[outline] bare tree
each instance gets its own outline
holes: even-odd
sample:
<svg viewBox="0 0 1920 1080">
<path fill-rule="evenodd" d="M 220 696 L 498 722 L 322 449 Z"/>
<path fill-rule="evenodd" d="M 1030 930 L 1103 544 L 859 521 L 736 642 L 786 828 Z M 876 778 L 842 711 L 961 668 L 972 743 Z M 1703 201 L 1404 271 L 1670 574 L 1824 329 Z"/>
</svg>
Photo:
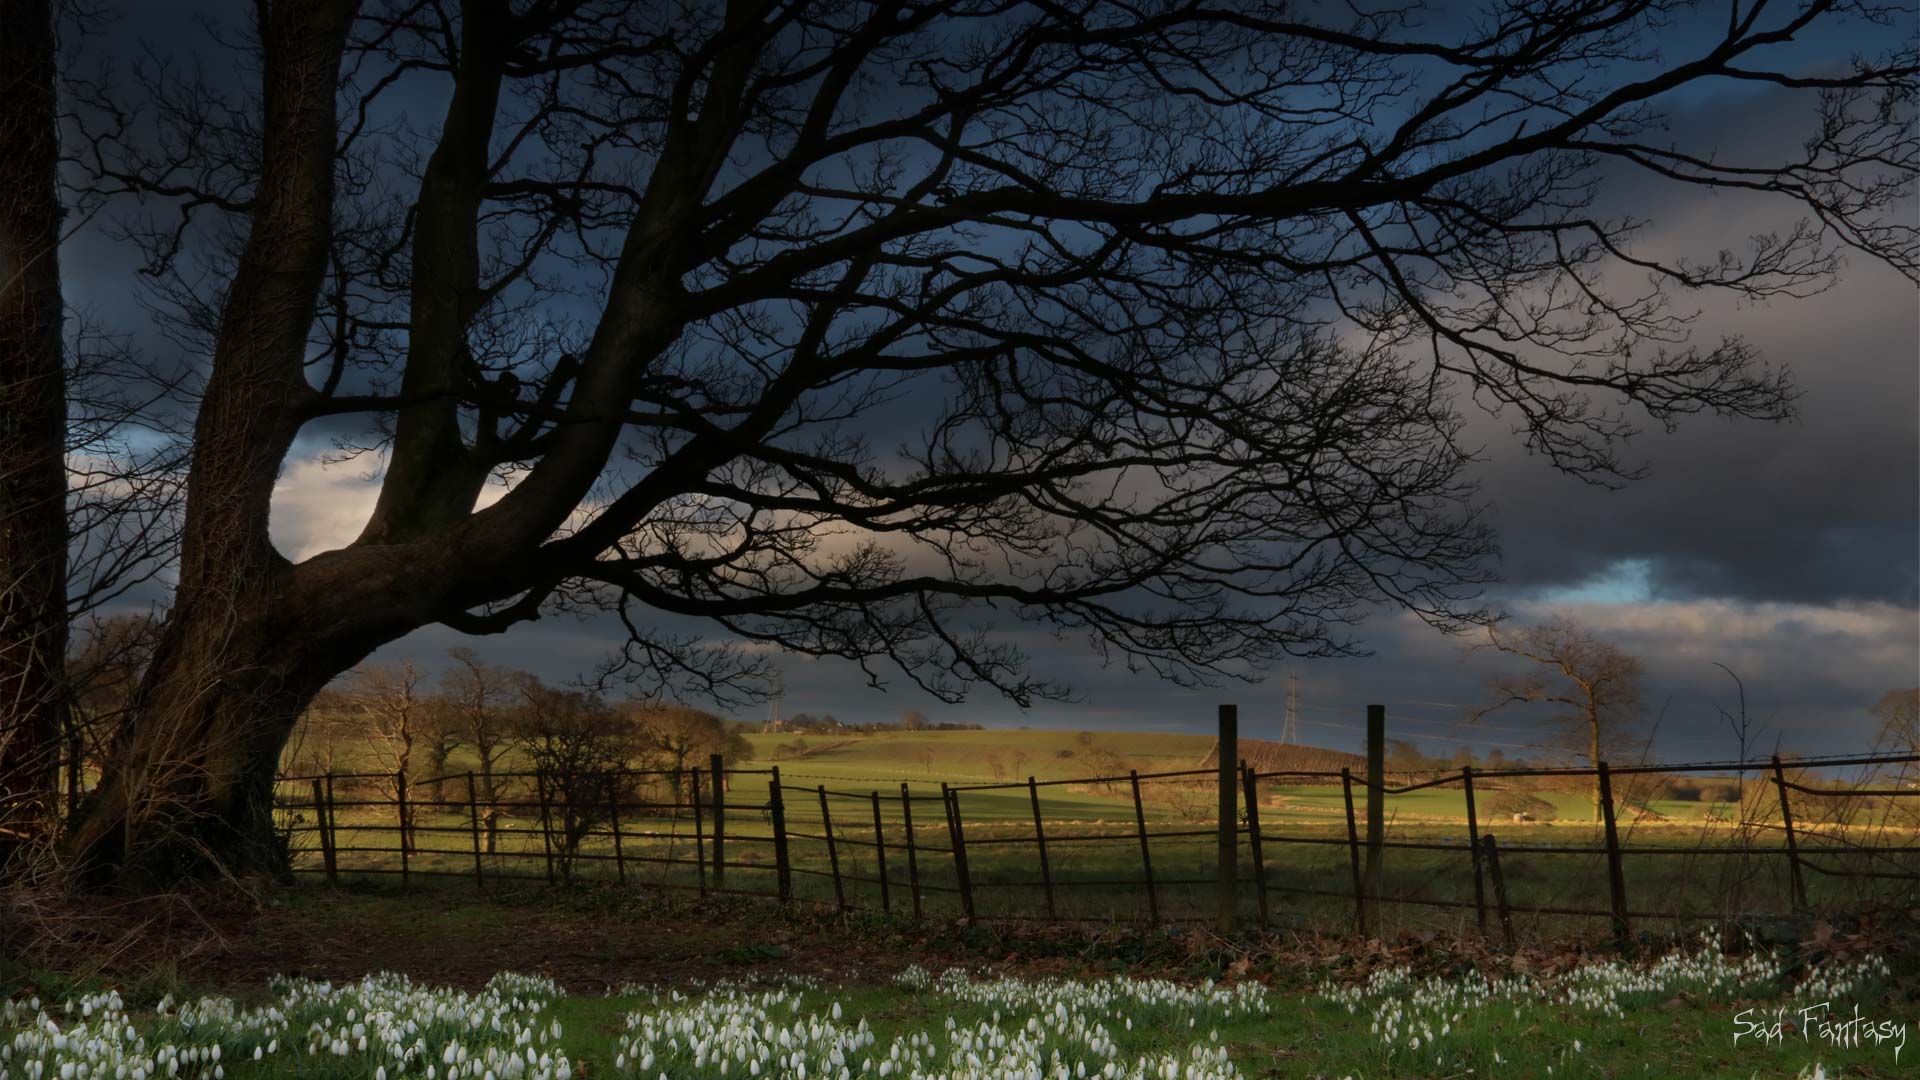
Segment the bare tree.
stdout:
<svg viewBox="0 0 1920 1080">
<path fill-rule="evenodd" d="M 524 702 L 520 692 L 528 674 L 484 663 L 472 649 L 462 646 L 448 652 L 454 664 L 443 673 L 440 681 L 442 706 L 446 714 L 449 732 L 473 750 L 478 765 L 480 796 L 490 807 L 500 798 L 494 778 L 495 769 L 512 747 L 515 710 Z"/>
<path fill-rule="evenodd" d="M 517 729 L 520 748 L 536 770 L 545 815 L 541 827 L 548 832 L 561 872 L 571 881 L 577 855 L 592 830 L 609 820 L 612 803 L 620 795 L 622 774 L 641 747 L 634 721 L 590 693 L 552 687 L 528 674 L 520 687 L 521 704 Z"/>
<path fill-rule="evenodd" d="M 1920 688 L 1887 691 L 1868 711 L 1882 723 L 1877 739 L 1882 746 L 1896 753 L 1911 754 L 1920 753 Z"/>
<path fill-rule="evenodd" d="M 1775 70 L 1773 47 L 1849 19 L 1891 23 L 1901 11 L 1868 3 L 1750 4 L 1691 52 L 1668 25 L 1691 10 L 1662 0 L 1503 3 L 1496 18 L 1424 22 L 1407 11 L 1302 13 L 1291 4 L 754 3 L 662 5 L 620 0 L 261 0 L 237 63 L 126 66 L 77 97 L 73 152 L 101 195 L 142 199 L 151 216 L 127 219 L 169 331 L 205 358 L 173 606 L 128 738 L 68 838 L 82 865 L 164 871 L 271 862 L 271 767 L 300 708 L 335 674 L 422 625 L 496 633 L 556 608 L 608 608 L 631 635 L 603 675 L 730 702 L 764 692 L 768 653 L 708 645 L 672 621 L 910 679 L 948 702 L 984 685 L 1023 703 L 1060 692 L 973 614 L 991 605 L 1185 685 L 1251 673 L 1279 657 L 1352 652 L 1350 627 L 1383 600 L 1453 631 L 1475 624 L 1490 538 L 1476 514 L 1456 410 L 1470 399 L 1501 410 L 1555 467 L 1606 484 L 1634 474 L 1618 453 L 1630 412 L 1667 424 L 1696 411 L 1775 419 L 1791 412 L 1791 382 L 1739 340 L 1695 348 L 1666 291 L 1706 287 L 1758 299 L 1821 289 L 1848 244 L 1916 275 L 1916 235 L 1900 203 L 1920 152 L 1909 120 L 1916 65 L 1898 46 L 1844 68 Z M 1816 219 L 1705 262 L 1662 258 L 1631 247 L 1636 222 L 1589 212 L 1601 172 L 1771 195 Z M 357 540 L 294 563 L 275 550 L 267 528 L 273 487 L 298 434 L 317 421 L 385 462 L 376 510 Z M 1659 135 L 1666 97 L 1723 81 L 1811 100 L 1805 155 L 1731 158 Z M 195 766 L 159 792 L 145 790 L 163 760 Z M 889 406 L 912 412 L 876 444 L 873 414 Z M 195 81 L 185 70 L 240 72 L 245 86 Z M 506 496 L 481 509 L 483 487 L 512 481 Z"/>
<path fill-rule="evenodd" d="M 1556 618 L 1540 625 L 1506 632 L 1498 623 L 1487 626 L 1487 641 L 1475 648 L 1488 648 L 1525 660 L 1532 666 L 1524 672 L 1496 675 L 1488 681 L 1493 700 L 1469 714 L 1474 721 L 1513 705 L 1545 704 L 1560 707 L 1549 722 L 1557 727 L 1558 740 L 1594 765 L 1628 745 L 1629 727 L 1644 709 L 1639 683 L 1642 669 L 1639 660 L 1610 642 L 1602 641 L 1570 619 Z M 1596 821 L 1603 815 L 1597 777 L 1593 804 Z"/>
<path fill-rule="evenodd" d="M 408 852 L 415 849 L 414 832 L 418 804 L 403 797 L 402 782 L 415 765 L 415 756 L 435 735 L 434 703 L 428 698 L 425 676 L 410 660 L 396 666 L 369 666 L 355 669 L 342 689 L 341 700 L 354 717 L 373 761 L 382 771 L 381 789 L 400 807 L 401 843 Z"/>
<path fill-rule="evenodd" d="M 900 713 L 900 723 L 903 730 L 910 731 L 922 731 L 927 729 L 930 725 L 928 718 L 924 713 L 918 710 L 907 709 Z"/>
<path fill-rule="evenodd" d="M 318 693 L 303 712 L 291 735 L 283 756 L 288 768 L 297 773 L 316 775 L 350 771 L 353 752 L 365 746 L 356 714 L 341 691 L 329 686 Z"/>
<path fill-rule="evenodd" d="M 649 767 L 667 770 L 676 802 L 684 796 L 686 776 L 691 768 L 704 765 L 711 755 L 720 753 L 730 766 L 750 761 L 754 754 L 751 744 L 734 726 L 715 714 L 686 706 L 660 702 L 639 702 L 631 705 L 628 710 L 638 746 Z"/>
</svg>

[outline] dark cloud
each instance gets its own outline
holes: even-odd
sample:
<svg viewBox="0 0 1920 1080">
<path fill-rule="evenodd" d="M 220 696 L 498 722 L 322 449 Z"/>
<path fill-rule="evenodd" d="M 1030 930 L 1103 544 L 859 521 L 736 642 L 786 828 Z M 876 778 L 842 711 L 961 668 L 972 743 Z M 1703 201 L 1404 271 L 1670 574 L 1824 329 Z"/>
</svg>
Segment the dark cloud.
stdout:
<svg viewBox="0 0 1920 1080">
<path fill-rule="evenodd" d="M 1539 617 L 1556 595 L 1629 564 L 1644 565 L 1644 596 L 1578 609 L 1591 623 L 1647 660 L 1650 702 L 1667 710 L 1655 752 L 1674 759 L 1731 754 L 1714 707 L 1733 704 L 1732 685 L 1716 660 L 1743 675 L 1755 714 L 1772 725 L 1784 749 L 1811 752 L 1864 743 L 1873 733 L 1864 708 L 1889 687 L 1920 684 L 1920 313 L 1912 283 L 1858 256 L 1836 288 L 1810 300 L 1754 308 L 1692 293 L 1675 300 L 1701 307 L 1697 343 L 1736 333 L 1762 346 L 1768 361 L 1793 367 L 1804 393 L 1799 420 L 1779 426 L 1695 416 L 1673 434 L 1651 429 L 1626 452 L 1651 474 L 1618 493 L 1592 488 L 1527 457 L 1501 420 L 1475 416 L 1471 433 L 1488 454 L 1478 473 L 1503 545 L 1501 601 L 1523 618 Z M 1286 708 L 1285 670 L 1258 685 L 1192 692 L 1096 663 L 1087 645 L 1015 628 L 1041 675 L 1074 685 L 1083 700 L 1023 711 L 993 697 L 943 707 L 890 671 L 886 692 L 871 690 L 853 664 L 786 660 L 787 711 L 833 712 L 848 720 L 888 719 L 911 707 L 937 718 L 1068 728 L 1206 730 L 1217 701 L 1239 702 L 1248 734 L 1274 736 Z M 1477 729 L 1459 725 L 1461 707 L 1476 701 L 1490 666 L 1414 620 L 1385 613 L 1364 628 L 1374 657 L 1299 665 L 1302 741 L 1355 748 L 1366 703 L 1387 703 L 1396 737 L 1416 737 L 1431 749 L 1529 743 L 1538 718 L 1517 715 Z M 1620 175 L 1603 189 L 1603 207 L 1653 220 L 1639 240 L 1646 250 L 1708 257 L 1746 235 L 1787 225 L 1776 204 Z M 619 633 L 604 620 L 546 619 L 498 637 L 469 639 L 435 626 L 383 649 L 381 659 L 413 656 L 433 665 L 455 644 L 469 643 L 491 659 L 562 680 L 595 667 Z M 1738 159 L 1793 151 L 1811 118 L 1783 108 L 1779 93 L 1693 91 L 1670 107 L 1669 139 Z M 275 538 L 296 557 L 352 540 L 371 506 L 370 459 L 326 475 L 309 463 L 292 463 L 274 515 Z M 144 326 L 128 292 L 137 260 L 101 228 L 84 229 L 62 252 L 72 302 L 130 330 Z M 106 43 L 128 61 L 139 39 L 161 54 L 200 50 L 214 70 L 230 60 L 209 44 L 190 4 L 134 5 Z M 1813 42 L 1802 53 L 1815 66 L 1869 41 L 1859 36 Z M 896 412 L 880 419 L 882 453 L 913 431 L 914 421 Z M 234 29 L 246 7 L 207 3 Z M 302 450 L 324 450 L 327 432 L 314 430 Z M 1676 51 L 1695 43 L 1682 34 L 1667 43 Z"/>
</svg>

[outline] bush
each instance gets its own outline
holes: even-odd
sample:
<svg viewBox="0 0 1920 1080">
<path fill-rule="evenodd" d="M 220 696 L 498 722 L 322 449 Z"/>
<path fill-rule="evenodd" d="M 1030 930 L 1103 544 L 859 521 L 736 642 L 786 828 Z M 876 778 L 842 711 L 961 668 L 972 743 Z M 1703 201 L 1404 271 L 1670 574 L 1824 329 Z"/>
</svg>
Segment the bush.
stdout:
<svg viewBox="0 0 1920 1080">
<path fill-rule="evenodd" d="M 1533 820 L 1542 821 L 1553 820 L 1557 813 L 1553 804 L 1526 791 L 1518 789 L 1507 789 L 1493 793 L 1486 803 L 1489 812 L 1497 818 L 1510 820 L 1515 814 L 1523 814 Z"/>
</svg>

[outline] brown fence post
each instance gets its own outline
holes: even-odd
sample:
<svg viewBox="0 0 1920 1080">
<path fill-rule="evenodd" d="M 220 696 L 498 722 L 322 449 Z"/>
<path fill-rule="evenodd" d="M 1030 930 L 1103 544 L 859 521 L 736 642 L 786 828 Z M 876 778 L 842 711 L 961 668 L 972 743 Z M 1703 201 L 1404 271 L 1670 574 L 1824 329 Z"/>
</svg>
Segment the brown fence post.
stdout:
<svg viewBox="0 0 1920 1080">
<path fill-rule="evenodd" d="M 827 846 L 836 900 L 839 910 L 843 911 L 847 910 L 847 906 L 828 803 L 826 789 L 820 784 L 818 791 L 823 830 Z"/>
<path fill-rule="evenodd" d="M 468 772 L 466 776 L 466 783 L 470 816 L 471 835 L 476 884 L 484 886 L 484 879 L 480 818 L 478 812 L 477 790 L 474 773 Z"/>
<path fill-rule="evenodd" d="M 1237 705 L 1220 705 L 1218 711 L 1219 734 L 1217 742 L 1219 807 L 1218 814 L 1218 864 L 1216 874 L 1216 930 L 1222 934 L 1232 934 L 1237 910 L 1237 861 L 1238 843 L 1237 784 Z"/>
<path fill-rule="evenodd" d="M 1260 922 L 1264 928 L 1270 921 L 1258 810 L 1258 781 L 1256 773 L 1250 765 L 1243 765 L 1242 770 L 1249 844 Z"/>
<path fill-rule="evenodd" d="M 724 890 L 725 792 L 726 788 L 725 769 L 722 755 L 717 753 L 710 756 L 710 776 L 713 795 L 712 818 L 712 844 L 713 886 L 716 891 Z"/>
<path fill-rule="evenodd" d="M 1041 808 L 1037 790 L 1037 779 L 1030 774 L 1029 781 L 1029 788 L 1036 838 L 1036 842 L 1047 911 L 1050 919 L 1057 918 L 1054 891 L 1043 825 Z"/>
<path fill-rule="evenodd" d="M 1355 906 L 1356 928 L 1358 933 L 1365 935 L 1368 929 L 1368 924 L 1361 865 L 1360 846 L 1352 788 L 1352 780 L 1350 769 L 1344 767 L 1341 771 L 1349 845 L 1352 887 Z"/>
<path fill-rule="evenodd" d="M 396 794 L 396 805 L 399 828 L 401 867 L 401 876 L 403 887 L 410 883 L 410 874 L 411 827 L 409 821 L 406 775 L 404 769 L 395 772 Z"/>
<path fill-rule="evenodd" d="M 551 800 L 544 770 L 535 770 L 537 795 L 540 805 L 543 846 L 545 857 L 547 878 L 550 885 L 556 883 L 556 871 L 552 846 L 551 821 Z"/>
<path fill-rule="evenodd" d="M 779 897 L 783 902 L 790 902 L 792 898 L 792 882 L 788 838 L 786 830 L 782 786 L 778 766 L 772 766 L 769 784 L 769 803 L 772 822 L 776 864 L 777 886 Z"/>
<path fill-rule="evenodd" d="M 890 912 L 890 890 L 886 863 L 882 823 L 880 794 L 874 789 L 871 793 L 875 838 L 876 863 L 881 894 L 883 912 Z"/>
<path fill-rule="evenodd" d="M 696 766 L 690 770 L 690 792 L 696 832 L 696 863 L 698 875 L 698 887 L 700 895 L 706 895 L 708 890 L 707 879 L 707 868 L 705 852 L 705 830 L 701 791 L 701 770 Z"/>
<path fill-rule="evenodd" d="M 337 862 L 338 846 L 337 825 L 334 812 L 334 775 L 330 770 L 325 776 L 325 840 L 324 853 L 326 864 L 327 877 L 330 883 L 337 883 Z"/>
<path fill-rule="evenodd" d="M 1515 940 L 1507 894 L 1495 837 L 1492 833 L 1481 837 L 1485 847 L 1486 861 L 1494 892 L 1497 911 L 1504 938 L 1509 949 L 1514 946 Z"/>
<path fill-rule="evenodd" d="M 908 882 L 910 889 L 914 917 L 918 919 L 922 917 L 922 900 L 917 865 L 917 849 L 911 812 L 911 801 L 908 783 L 902 782 L 900 786 L 908 870 Z"/>
<path fill-rule="evenodd" d="M 1130 770 L 1131 787 L 1141 851 L 1151 921 L 1157 924 L 1159 920 L 1156 886 L 1151 861 L 1149 837 L 1145 824 L 1140 782 L 1137 770 Z"/>
<path fill-rule="evenodd" d="M 1485 934 L 1487 927 L 1487 918 L 1483 880 L 1482 857 L 1477 826 L 1477 812 L 1472 767 L 1468 765 L 1462 767 L 1462 778 L 1469 832 L 1477 926 L 1480 933 Z"/>
<path fill-rule="evenodd" d="M 1377 902 L 1380 896 L 1384 853 L 1384 740 L 1385 710 L 1383 705 L 1368 705 L 1367 710 L 1367 736 L 1366 819 L 1367 858 L 1365 865 L 1365 881 L 1367 894 Z"/>
<path fill-rule="evenodd" d="M 610 827 L 613 841 L 618 879 L 622 885 L 626 884 L 623 845 L 619 812 L 620 779 L 618 772 L 609 772 L 608 777 L 608 807 Z"/>
<path fill-rule="evenodd" d="M 1805 911 L 1808 906 L 1804 879 L 1798 854 L 1796 832 L 1790 808 L 1787 783 L 1784 777 L 1783 763 L 1776 753 L 1771 760 L 1782 818 L 1789 861 L 1792 901 L 1795 911 Z"/>
<path fill-rule="evenodd" d="M 335 876 L 335 861 L 332 842 L 329 832 L 325 792 L 322 778 L 317 776 L 312 779 L 312 792 L 315 820 L 315 826 L 321 849 L 323 860 L 323 868 L 330 882 Z"/>
<path fill-rule="evenodd" d="M 965 848 L 963 821 L 958 800 L 958 792 L 952 790 L 942 781 L 942 793 L 948 819 L 957 880 L 965 916 L 970 925 L 977 921 Z"/>
<path fill-rule="evenodd" d="M 1623 942 L 1631 933 L 1628 922 L 1624 876 L 1617 830 L 1609 767 L 1606 762 L 1602 761 L 1596 765 L 1601 797 L 1610 886 L 1610 903 L 1614 936 Z"/>
</svg>

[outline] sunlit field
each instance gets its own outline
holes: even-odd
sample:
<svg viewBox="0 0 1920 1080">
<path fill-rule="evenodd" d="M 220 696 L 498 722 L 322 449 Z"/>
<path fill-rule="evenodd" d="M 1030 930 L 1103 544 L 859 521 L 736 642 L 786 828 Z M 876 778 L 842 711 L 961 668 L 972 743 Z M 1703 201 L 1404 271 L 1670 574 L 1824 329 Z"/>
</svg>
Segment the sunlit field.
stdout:
<svg viewBox="0 0 1920 1080">
<path fill-rule="evenodd" d="M 1119 975 L 1086 979 L 1004 977 L 983 971 L 907 969 L 890 982 L 828 986 L 807 978 L 724 982 L 685 990 L 627 986 L 605 996 L 572 996 L 548 977 L 502 974 L 472 994 L 383 974 L 341 984 L 282 978 L 246 997 L 131 1002 L 112 989 L 55 1002 L 25 997 L 0 1006 L 0 1076 L 37 1080 L 112 1077 L 496 1078 L 870 1078 L 1208 1080 L 1266 1076 L 1698 1076 L 1887 1075 L 1913 1060 L 1891 1022 L 1839 1041 L 1818 1033 L 1771 1039 L 1751 1033 L 1750 1017 L 1808 1010 L 1894 1021 L 1879 1002 L 1892 981 L 1884 963 L 1870 956 L 1805 968 L 1780 952 L 1733 950 L 1711 935 L 1643 964 L 1592 961 L 1563 971 L 1426 978 L 1389 965 L 1360 981 L 1277 990 L 1255 980 L 1181 982 Z"/>
<path fill-rule="evenodd" d="M 942 785 L 955 785 L 976 917 L 1135 921 L 1212 918 L 1216 912 L 1217 789 L 1210 775 L 1158 778 L 1158 772 L 1195 769 L 1212 745 L 1202 736 L 1013 731 L 952 731 L 809 736 L 753 735 L 757 755 L 741 769 L 780 769 L 794 901 L 951 917 L 965 912 Z M 531 780 L 505 787 L 485 825 L 456 754 L 447 780 L 413 785 L 415 849 L 401 859 L 393 795 L 380 777 L 338 778 L 333 789 L 337 877 L 400 875 L 419 887 L 527 880 L 611 880 L 670 890 L 778 892 L 770 775 L 742 771 L 725 791 L 724 870 L 716 875 L 711 781 L 703 782 L 701 815 L 691 812 L 689 791 L 658 780 L 592 826 L 572 856 L 556 851 Z M 1752 775 L 1713 781 L 1739 799 L 1680 799 L 1654 777 L 1624 777 L 1616 790 L 1629 910 L 1643 926 L 1671 930 L 1676 911 L 1696 922 L 1791 909 L 1793 899 L 1772 781 Z M 1590 929 L 1594 917 L 1567 912 L 1606 910 L 1606 865 L 1590 792 L 1576 782 L 1478 789 L 1477 827 L 1502 845 L 1501 878 L 1517 934 Z M 1240 915 L 1269 925 L 1336 929 L 1357 925 L 1345 791 L 1337 784 L 1290 785 L 1268 779 L 1259 788 L 1259 868 L 1247 832 L 1240 836 Z M 1459 929 L 1495 919 L 1498 903 L 1488 866 L 1476 871 L 1469 849 L 1466 798 L 1457 784 L 1385 798 L 1387 841 L 1439 847 L 1387 850 L 1379 905 L 1366 914 L 1371 928 Z M 1797 807 L 1806 897 L 1812 907 L 1911 900 L 1913 883 L 1891 877 L 1847 878 L 1840 867 L 1906 873 L 1918 870 L 1912 803 L 1832 808 L 1810 797 Z M 311 779 L 281 785 L 281 819 L 302 873 L 322 872 Z M 1129 781 L 1071 782 L 1117 760 L 1144 774 L 1137 809 Z M 1537 809 L 1524 820 L 1500 810 L 1510 793 Z"/>
</svg>

